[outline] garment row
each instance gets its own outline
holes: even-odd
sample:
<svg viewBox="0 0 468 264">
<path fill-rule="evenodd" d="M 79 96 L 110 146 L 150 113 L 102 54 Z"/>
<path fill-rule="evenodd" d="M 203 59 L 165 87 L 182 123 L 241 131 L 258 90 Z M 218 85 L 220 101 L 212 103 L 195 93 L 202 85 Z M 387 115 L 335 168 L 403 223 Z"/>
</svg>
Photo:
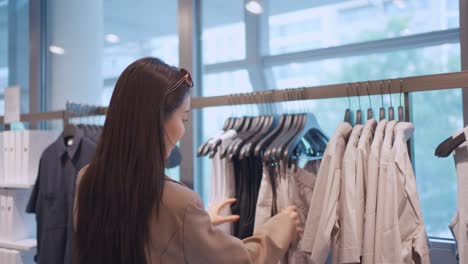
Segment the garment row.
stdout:
<svg viewBox="0 0 468 264">
<path fill-rule="evenodd" d="M 254 229 L 259 227 L 270 218 L 289 205 L 295 205 L 298 209 L 301 220 L 305 223 L 305 231 L 301 238 L 293 243 L 282 263 L 325 263 L 332 249 L 333 263 L 429 263 L 429 255 L 428 244 L 416 188 L 416 182 L 407 147 L 407 141 L 413 136 L 414 124 L 402 122 L 370 119 L 363 125 L 351 125 L 345 122 L 341 123 L 328 143 L 325 151 L 320 159 L 310 157 L 302 161 L 296 157 L 292 163 L 279 160 L 273 161 L 263 158 L 264 152 L 260 152 L 260 156 L 246 156 L 251 159 L 227 159 L 219 156 L 227 146 L 239 136 L 236 130 L 229 130 L 211 139 L 212 144 L 219 139 L 218 151 L 212 157 L 212 181 L 210 203 L 215 203 L 234 196 L 239 201 L 227 210 L 223 214 L 240 214 L 241 221 L 233 226 L 225 225 L 222 229 L 240 238 L 250 234 L 243 234 L 239 226 L 252 225 Z"/>
</svg>

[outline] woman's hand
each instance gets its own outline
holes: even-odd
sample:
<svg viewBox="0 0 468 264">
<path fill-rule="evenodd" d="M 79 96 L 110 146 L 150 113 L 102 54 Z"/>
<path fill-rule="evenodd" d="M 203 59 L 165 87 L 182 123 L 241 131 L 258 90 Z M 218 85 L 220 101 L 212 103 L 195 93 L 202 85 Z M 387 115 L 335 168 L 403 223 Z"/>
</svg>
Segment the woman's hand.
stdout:
<svg viewBox="0 0 468 264">
<path fill-rule="evenodd" d="M 302 234 L 304 231 L 303 227 L 302 229 L 302 224 L 299 218 L 299 216 L 297 212 L 297 208 L 294 206 L 290 206 L 284 209 L 283 209 L 281 213 L 284 213 L 288 215 L 294 222 L 296 226 L 296 229 L 297 233 Z"/>
<path fill-rule="evenodd" d="M 236 202 L 236 199 L 232 198 L 233 199 L 228 199 L 219 203 L 211 205 L 208 209 L 208 213 L 211 219 L 211 223 L 215 226 L 217 226 L 226 223 L 239 221 L 240 217 L 239 215 L 221 216 L 221 211 L 224 207 Z"/>
</svg>

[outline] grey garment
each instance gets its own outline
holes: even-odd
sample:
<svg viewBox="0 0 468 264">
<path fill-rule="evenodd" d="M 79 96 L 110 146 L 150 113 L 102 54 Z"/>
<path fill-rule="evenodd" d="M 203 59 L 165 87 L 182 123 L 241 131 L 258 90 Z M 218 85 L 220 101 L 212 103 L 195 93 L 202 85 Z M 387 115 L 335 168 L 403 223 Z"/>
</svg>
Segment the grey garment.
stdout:
<svg viewBox="0 0 468 264">
<path fill-rule="evenodd" d="M 277 199 L 276 203 L 279 211 L 291 205 L 297 206 L 299 217 L 302 223 L 306 222 L 315 185 L 316 178 L 320 165 L 320 160 L 314 160 L 307 163 L 303 169 L 299 168 L 288 169 L 285 174 L 276 174 L 275 176 Z M 272 217 L 273 197 L 272 193 L 273 191 L 268 168 L 264 165 L 262 180 L 257 203 L 255 222 L 255 231 L 259 228 Z M 298 248 L 301 238 L 297 238 L 290 246 L 285 256 L 280 262 L 283 264 L 304 264 L 313 263 L 309 255 L 299 250 Z M 279 173 L 281 170 L 277 170 Z"/>
<path fill-rule="evenodd" d="M 315 185 L 315 189 L 311 201 L 303 238 L 300 245 L 301 250 L 305 252 L 310 253 L 313 263 L 325 263 L 333 239 L 339 230 L 338 221 L 338 204 L 340 191 L 341 171 L 342 160 L 346 145 L 353 127 L 348 123 L 342 122 L 329 142 L 326 150 L 323 156 Z"/>
<path fill-rule="evenodd" d="M 94 154 L 96 146 L 92 141 L 85 137 L 81 130 L 77 130 L 73 141 L 73 145 L 69 146 L 65 146 L 65 139 L 63 134 L 51 145 L 47 148 L 41 156 L 38 175 L 26 210 L 27 212 L 36 214 L 37 228 L 37 254 L 35 258 L 37 263 L 42 264 L 67 264 L 72 262 L 72 238 L 73 230 L 72 226 L 73 204 L 74 198 L 76 177 L 80 169 L 90 162 Z"/>
<path fill-rule="evenodd" d="M 287 191 L 288 191 L 287 197 L 288 201 L 287 205 L 293 205 L 297 207 L 299 216 L 301 223 L 305 223 L 307 219 L 317 176 L 320 165 L 320 160 L 310 161 L 306 167 L 309 170 L 299 169 L 290 171 L 288 177 L 289 182 Z M 309 255 L 299 250 L 299 245 L 302 238 L 300 238 L 293 242 L 284 259 L 283 264 L 308 264 L 314 263 Z"/>
</svg>

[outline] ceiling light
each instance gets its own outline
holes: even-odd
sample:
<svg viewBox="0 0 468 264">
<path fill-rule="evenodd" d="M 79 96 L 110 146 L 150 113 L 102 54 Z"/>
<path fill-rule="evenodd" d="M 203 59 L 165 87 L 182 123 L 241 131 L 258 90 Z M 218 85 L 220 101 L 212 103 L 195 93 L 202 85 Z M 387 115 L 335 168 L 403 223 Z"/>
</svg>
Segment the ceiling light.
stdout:
<svg viewBox="0 0 468 264">
<path fill-rule="evenodd" d="M 61 46 L 52 45 L 50 46 L 49 47 L 49 51 L 54 54 L 61 55 L 65 54 L 65 52 L 64 48 L 60 47 Z"/>
<path fill-rule="evenodd" d="M 406 8 L 406 4 L 404 0 L 394 0 L 393 3 L 400 9 L 404 9 Z"/>
<path fill-rule="evenodd" d="M 258 0 L 252 0 L 248 2 L 247 2 L 245 6 L 246 10 L 254 14 L 258 15 L 262 13 L 263 12 L 263 8 L 261 4 L 260 4 Z"/>
<path fill-rule="evenodd" d="M 114 34 L 106 34 L 105 36 L 105 40 L 110 43 L 115 44 L 120 42 L 120 37 Z"/>
</svg>

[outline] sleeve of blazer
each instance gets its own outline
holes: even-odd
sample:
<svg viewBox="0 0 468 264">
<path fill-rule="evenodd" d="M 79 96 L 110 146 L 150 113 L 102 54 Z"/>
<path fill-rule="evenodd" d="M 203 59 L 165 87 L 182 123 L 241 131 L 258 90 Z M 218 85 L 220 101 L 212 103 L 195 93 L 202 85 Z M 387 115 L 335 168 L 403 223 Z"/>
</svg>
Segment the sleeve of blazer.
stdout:
<svg viewBox="0 0 468 264">
<path fill-rule="evenodd" d="M 186 208 L 183 223 L 183 232 L 182 239 L 184 254 L 186 263 L 221 263 L 226 264 L 230 263 L 234 264 L 245 263 L 277 263 L 284 255 L 288 249 L 291 242 L 297 236 L 294 223 L 287 215 L 282 213 L 272 218 L 267 222 L 256 230 L 253 236 L 242 240 L 224 233 L 212 225 L 209 216 L 203 208 L 202 201 L 198 197 Z"/>
</svg>

